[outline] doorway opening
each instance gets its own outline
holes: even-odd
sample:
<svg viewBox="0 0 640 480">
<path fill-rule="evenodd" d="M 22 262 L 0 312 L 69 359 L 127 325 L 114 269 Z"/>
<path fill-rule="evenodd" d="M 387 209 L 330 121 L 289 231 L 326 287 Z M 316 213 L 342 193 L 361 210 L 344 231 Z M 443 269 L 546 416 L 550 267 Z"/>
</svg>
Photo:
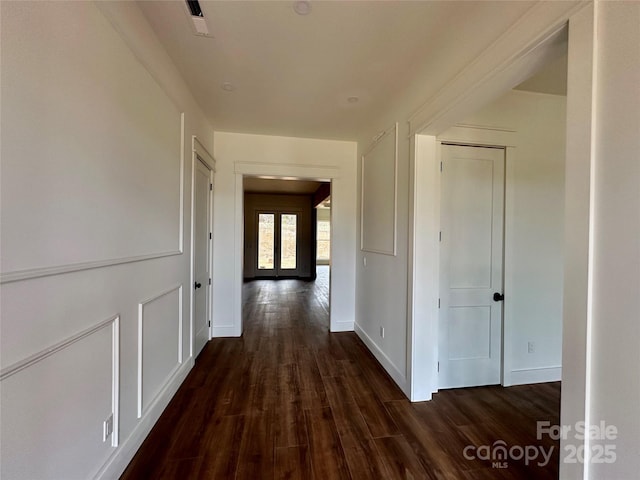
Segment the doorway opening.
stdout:
<svg viewBox="0 0 640 480">
<path fill-rule="evenodd" d="M 244 213 L 244 236 L 243 277 L 245 283 L 258 280 L 272 282 L 289 281 L 291 285 L 270 288 L 270 292 L 287 291 L 295 287 L 292 282 L 314 282 L 306 288 L 301 285 L 301 289 L 313 288 L 315 301 L 326 316 L 325 324 L 329 325 L 331 237 L 330 222 L 330 203 L 331 183 L 322 181 L 252 176 L 244 176 L 243 181 Z M 282 303 L 282 299 L 273 298 L 274 302 Z"/>
</svg>

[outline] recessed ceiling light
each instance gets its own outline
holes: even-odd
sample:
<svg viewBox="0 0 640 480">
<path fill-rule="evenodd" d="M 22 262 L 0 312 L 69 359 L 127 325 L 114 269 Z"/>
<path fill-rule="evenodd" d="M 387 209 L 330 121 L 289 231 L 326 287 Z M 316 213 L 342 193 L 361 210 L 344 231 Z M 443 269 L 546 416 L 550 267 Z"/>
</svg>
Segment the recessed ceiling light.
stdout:
<svg viewBox="0 0 640 480">
<path fill-rule="evenodd" d="M 234 90 L 235 88 L 232 84 L 228 82 L 224 82 L 221 86 L 222 89 L 228 92 L 230 92 Z"/>
<path fill-rule="evenodd" d="M 353 104 L 358 102 L 359 101 L 359 97 L 355 96 L 351 96 L 347 98 L 347 102 Z"/>
<path fill-rule="evenodd" d="M 295 1 L 293 4 L 293 8 L 295 12 L 299 15 L 307 15 L 311 13 L 312 8 L 310 2 L 305 0 L 301 0 L 299 1 Z"/>
</svg>

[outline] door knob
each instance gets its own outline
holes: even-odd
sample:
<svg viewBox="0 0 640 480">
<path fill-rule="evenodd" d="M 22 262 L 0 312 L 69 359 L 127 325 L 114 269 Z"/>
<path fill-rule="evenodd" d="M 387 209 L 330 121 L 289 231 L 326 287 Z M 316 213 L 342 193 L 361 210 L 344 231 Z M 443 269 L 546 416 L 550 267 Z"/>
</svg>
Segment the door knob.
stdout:
<svg viewBox="0 0 640 480">
<path fill-rule="evenodd" d="M 201 287 L 202 286 L 201 283 L 197 282 L 195 282 L 194 288 L 197 289 Z"/>
<path fill-rule="evenodd" d="M 504 295 L 500 293 L 496 292 L 493 295 L 493 300 L 497 302 L 499 301 L 503 301 L 504 299 Z"/>
</svg>

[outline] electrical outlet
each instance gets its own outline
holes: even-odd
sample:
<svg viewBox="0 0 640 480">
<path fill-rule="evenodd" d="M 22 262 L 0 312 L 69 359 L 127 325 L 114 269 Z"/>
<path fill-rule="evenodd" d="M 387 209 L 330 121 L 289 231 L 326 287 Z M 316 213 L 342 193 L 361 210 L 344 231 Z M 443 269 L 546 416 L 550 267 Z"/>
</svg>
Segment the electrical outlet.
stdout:
<svg viewBox="0 0 640 480">
<path fill-rule="evenodd" d="M 528 341 L 528 353 L 530 354 L 535 353 L 535 343 L 530 341 L 529 343 Z"/>
<path fill-rule="evenodd" d="M 103 442 L 106 442 L 109 436 L 112 434 L 113 430 L 113 414 L 111 414 L 103 423 Z"/>
<path fill-rule="evenodd" d="M 380 335 L 383 339 L 385 335 L 385 333 L 384 327 L 382 327 L 381 325 L 380 330 Z"/>
</svg>

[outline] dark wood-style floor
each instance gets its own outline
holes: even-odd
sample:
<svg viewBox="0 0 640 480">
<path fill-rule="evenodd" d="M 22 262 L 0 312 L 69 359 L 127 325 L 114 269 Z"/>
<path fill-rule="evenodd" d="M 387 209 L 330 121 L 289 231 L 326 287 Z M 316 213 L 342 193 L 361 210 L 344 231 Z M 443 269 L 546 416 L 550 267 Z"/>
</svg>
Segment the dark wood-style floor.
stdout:
<svg viewBox="0 0 640 480">
<path fill-rule="evenodd" d="M 316 283 L 291 280 L 249 282 L 244 287 L 244 336 L 237 339 L 213 339 L 204 349 L 196 365 L 124 473 L 122 479 L 404 479 L 549 479 L 558 477 L 558 444 L 546 438 L 536 439 L 536 421 L 559 422 L 560 387 L 559 383 L 505 388 L 499 386 L 442 391 L 430 402 L 410 404 L 354 333 L 328 334 L 328 285 L 326 268 Z M 493 468 L 490 460 L 466 460 L 463 449 L 490 446 L 501 440 L 509 447 L 555 447 L 550 463 L 542 468 L 535 462 L 507 458 L 507 468 Z"/>
</svg>

